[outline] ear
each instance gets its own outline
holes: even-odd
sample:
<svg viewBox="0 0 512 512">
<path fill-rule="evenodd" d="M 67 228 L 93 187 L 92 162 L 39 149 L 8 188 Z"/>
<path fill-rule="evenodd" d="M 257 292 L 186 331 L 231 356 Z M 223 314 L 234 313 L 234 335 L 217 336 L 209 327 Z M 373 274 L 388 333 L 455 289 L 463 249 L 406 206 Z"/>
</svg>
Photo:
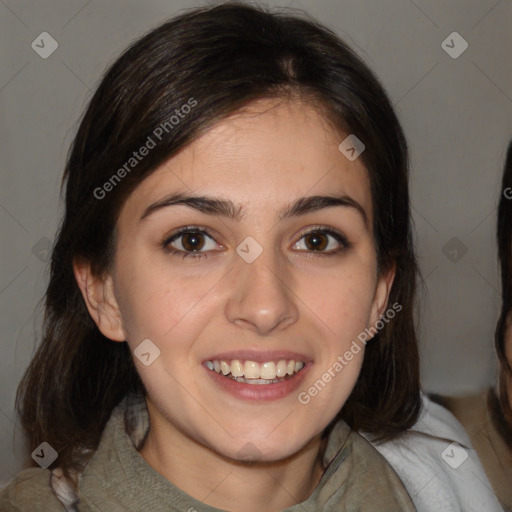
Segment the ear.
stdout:
<svg viewBox="0 0 512 512">
<path fill-rule="evenodd" d="M 396 264 L 394 264 L 387 270 L 382 272 L 379 277 L 376 287 L 370 318 L 370 327 L 375 325 L 385 312 L 388 302 L 389 295 L 396 273 Z"/>
<path fill-rule="evenodd" d="M 121 342 L 126 341 L 126 336 L 122 326 L 122 321 L 119 307 L 115 295 L 112 277 L 108 274 L 101 278 L 96 276 L 92 273 L 89 261 L 75 259 L 73 263 L 73 269 L 75 277 L 89 312 L 92 318 L 103 335 L 111 340 Z"/>
</svg>

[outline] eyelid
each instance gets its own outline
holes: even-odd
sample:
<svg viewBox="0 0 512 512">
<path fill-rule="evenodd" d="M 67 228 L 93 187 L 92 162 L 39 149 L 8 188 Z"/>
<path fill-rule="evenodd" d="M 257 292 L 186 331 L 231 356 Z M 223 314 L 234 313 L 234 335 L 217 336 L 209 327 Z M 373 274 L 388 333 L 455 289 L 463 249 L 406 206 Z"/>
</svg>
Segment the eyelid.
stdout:
<svg viewBox="0 0 512 512">
<path fill-rule="evenodd" d="M 189 233 L 202 233 L 215 240 L 215 236 L 212 231 L 208 227 L 199 225 L 188 225 L 178 229 L 171 234 L 167 236 L 165 236 L 162 245 L 166 246 L 183 235 Z M 220 243 L 219 246 L 223 247 Z"/>
<path fill-rule="evenodd" d="M 328 226 L 322 225 L 315 225 L 313 226 L 309 226 L 300 232 L 299 239 L 294 244 L 294 245 L 304 238 L 304 236 L 314 233 L 319 233 L 333 237 L 341 246 L 339 249 L 328 251 L 305 251 L 303 250 L 298 252 L 309 252 L 314 255 L 331 255 L 336 254 L 340 252 L 344 249 L 347 249 L 352 247 L 351 243 L 348 239 L 343 233 L 336 229 Z"/>
</svg>

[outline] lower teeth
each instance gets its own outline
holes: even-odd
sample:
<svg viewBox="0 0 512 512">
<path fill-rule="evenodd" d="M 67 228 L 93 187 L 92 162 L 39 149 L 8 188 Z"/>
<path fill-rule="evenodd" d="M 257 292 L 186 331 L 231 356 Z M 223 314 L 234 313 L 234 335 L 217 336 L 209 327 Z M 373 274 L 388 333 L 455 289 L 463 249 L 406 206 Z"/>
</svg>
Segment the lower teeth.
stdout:
<svg viewBox="0 0 512 512">
<path fill-rule="evenodd" d="M 225 377 L 229 378 L 236 381 L 240 383 L 251 384 L 271 384 L 283 382 L 283 381 L 288 379 L 294 375 L 287 375 L 286 377 L 273 379 L 274 380 L 260 379 L 248 379 L 241 377 L 234 377 L 230 374 L 231 375 L 225 375 Z"/>
</svg>

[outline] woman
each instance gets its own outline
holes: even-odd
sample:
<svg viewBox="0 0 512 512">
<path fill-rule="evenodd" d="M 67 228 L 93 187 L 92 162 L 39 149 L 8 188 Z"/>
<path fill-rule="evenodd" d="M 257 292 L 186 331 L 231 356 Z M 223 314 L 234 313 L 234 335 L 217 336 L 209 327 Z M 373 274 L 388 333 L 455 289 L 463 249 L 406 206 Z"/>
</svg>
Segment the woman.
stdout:
<svg viewBox="0 0 512 512">
<path fill-rule="evenodd" d="M 91 101 L 75 138 L 66 168 L 66 211 L 53 252 L 43 340 L 19 387 L 19 408 L 34 460 L 44 467 L 24 470 L 0 496 L 1 510 L 101 510 L 392 511 L 416 510 L 410 496 L 392 467 L 357 431 L 363 431 L 376 442 L 394 439 L 416 423 L 420 410 L 418 354 L 413 318 L 416 266 L 411 237 L 407 180 L 407 151 L 403 134 L 386 94 L 370 70 L 331 32 L 304 17 L 272 14 L 262 9 L 234 3 L 190 11 L 155 29 L 127 50 L 108 71 Z"/>
</svg>

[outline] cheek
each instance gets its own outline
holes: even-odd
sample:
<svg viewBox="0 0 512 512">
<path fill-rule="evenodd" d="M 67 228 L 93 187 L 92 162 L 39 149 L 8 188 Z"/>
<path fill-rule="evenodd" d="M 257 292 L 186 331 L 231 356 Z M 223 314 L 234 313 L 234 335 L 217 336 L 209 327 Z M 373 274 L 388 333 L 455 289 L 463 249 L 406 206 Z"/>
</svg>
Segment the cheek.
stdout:
<svg viewBox="0 0 512 512">
<path fill-rule="evenodd" d="M 127 267 L 119 275 L 121 283 L 118 294 L 123 323 L 129 344 L 133 345 L 145 338 L 158 340 L 162 343 L 173 338 L 173 335 L 195 325 L 197 317 L 204 313 L 205 308 L 211 307 L 211 302 L 207 297 L 208 290 L 212 287 L 211 278 L 205 279 L 193 279 L 157 266 L 140 265 Z"/>
<path fill-rule="evenodd" d="M 132 349 L 144 339 L 149 338 L 162 345 L 169 342 L 186 344 L 188 340 L 194 340 L 215 312 L 223 310 L 223 305 L 236 291 L 237 284 L 227 273 L 228 269 L 212 264 L 184 264 L 137 255 L 131 251 L 131 259 L 119 262 L 117 276 L 119 285 L 116 291 L 127 339 Z M 296 302 L 299 309 L 307 316 L 312 313 L 312 321 L 318 324 L 318 329 L 325 331 L 325 336 L 346 340 L 355 336 L 368 325 L 375 287 L 374 276 L 374 262 L 367 254 L 371 252 L 368 247 L 365 259 L 357 253 L 329 269 L 314 266 L 308 262 L 308 268 L 298 269 L 289 285 L 293 292 L 289 299 Z"/>
<path fill-rule="evenodd" d="M 302 295 L 307 298 L 307 305 L 313 310 L 332 332 L 332 334 L 343 335 L 343 338 L 357 334 L 359 330 L 368 326 L 375 290 L 375 282 L 372 277 L 372 269 L 358 269 L 351 271 L 338 271 L 319 279 L 305 278 Z"/>
</svg>

